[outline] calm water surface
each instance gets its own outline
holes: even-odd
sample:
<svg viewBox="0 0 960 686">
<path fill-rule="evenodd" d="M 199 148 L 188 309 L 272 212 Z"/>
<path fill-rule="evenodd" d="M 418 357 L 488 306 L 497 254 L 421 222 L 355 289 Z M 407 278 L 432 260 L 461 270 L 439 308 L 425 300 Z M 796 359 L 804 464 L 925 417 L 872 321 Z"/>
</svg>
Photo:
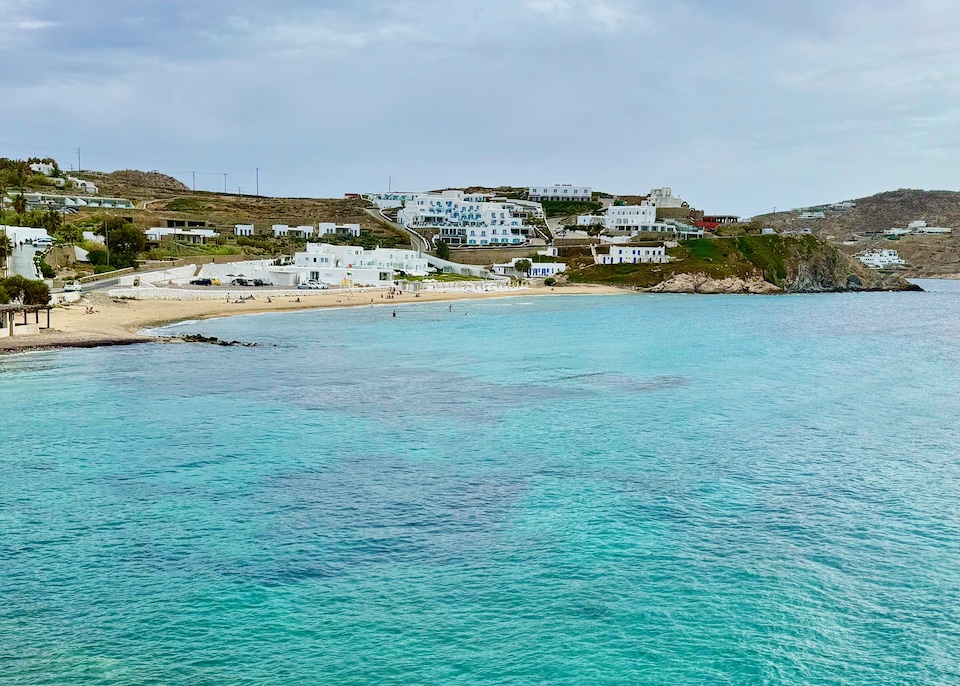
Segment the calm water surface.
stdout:
<svg viewBox="0 0 960 686">
<path fill-rule="evenodd" d="M 173 328 L 263 344 L 256 348 L 155 345 L 0 357 L 0 679 L 1 684 L 952 684 L 960 679 L 960 286 L 944 282 L 928 293 L 769 297 L 640 296 L 527 298 L 398 308 L 398 318 L 378 308 L 232 318 Z"/>
</svg>

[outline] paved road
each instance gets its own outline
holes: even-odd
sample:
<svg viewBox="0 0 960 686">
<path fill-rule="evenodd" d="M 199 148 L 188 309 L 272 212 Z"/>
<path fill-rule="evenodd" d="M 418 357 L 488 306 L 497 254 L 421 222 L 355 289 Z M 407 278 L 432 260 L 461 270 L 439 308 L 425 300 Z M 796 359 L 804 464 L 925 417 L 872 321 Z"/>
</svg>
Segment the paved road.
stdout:
<svg viewBox="0 0 960 686">
<path fill-rule="evenodd" d="M 31 244 L 26 244 L 21 246 L 15 246 L 13 254 L 8 261 L 8 270 L 11 275 L 16 274 L 29 279 L 35 279 L 39 278 L 34 263 L 34 255 L 38 253 L 42 253 L 43 249 L 34 248 Z"/>
<path fill-rule="evenodd" d="M 387 224 L 410 237 L 413 249 L 418 250 L 425 253 L 429 252 L 430 248 L 428 241 L 418 233 L 390 220 L 378 209 L 366 208 L 365 211 L 374 218 Z"/>
</svg>

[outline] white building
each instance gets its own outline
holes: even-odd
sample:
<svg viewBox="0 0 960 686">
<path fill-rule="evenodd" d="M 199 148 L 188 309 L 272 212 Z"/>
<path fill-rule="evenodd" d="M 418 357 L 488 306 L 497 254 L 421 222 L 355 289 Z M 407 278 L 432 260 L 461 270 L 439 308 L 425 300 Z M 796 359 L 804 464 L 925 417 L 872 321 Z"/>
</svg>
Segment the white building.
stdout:
<svg viewBox="0 0 960 686">
<path fill-rule="evenodd" d="M 288 225 L 282 224 L 275 224 L 271 226 L 274 237 L 284 237 L 288 236 L 290 228 Z"/>
<path fill-rule="evenodd" d="M 554 277 L 558 274 L 567 271 L 567 264 L 559 262 L 536 262 L 532 260 L 527 260 L 531 262 L 531 267 L 527 275 L 534 278 L 543 278 Z M 493 264 L 495 274 L 509 276 L 517 272 L 516 263 L 527 258 L 513 258 L 510 263 L 500 264 Z"/>
<path fill-rule="evenodd" d="M 159 242 L 166 237 L 171 237 L 177 242 L 202 245 L 212 241 L 219 237 L 219 233 L 210 229 L 189 229 L 170 227 L 152 227 L 144 231 L 148 241 Z"/>
<path fill-rule="evenodd" d="M 531 228 L 524 222 L 538 206 L 534 203 L 498 199 L 494 200 L 483 194 L 467 194 L 458 190 L 448 190 L 440 193 L 421 194 L 408 201 L 398 213 L 398 223 L 411 229 L 426 228 L 439 229 L 439 238 L 452 246 L 519 245 L 527 243 Z"/>
<path fill-rule="evenodd" d="M 401 208 L 407 202 L 414 199 L 416 196 L 424 194 L 421 192 L 391 192 L 382 193 L 363 193 L 361 197 L 374 203 L 382 210 Z"/>
<path fill-rule="evenodd" d="M 319 238 L 328 235 L 341 235 L 359 238 L 361 234 L 361 229 L 360 224 L 350 224 L 340 225 L 330 222 L 323 222 L 318 225 L 317 234 Z"/>
<path fill-rule="evenodd" d="M 134 209 L 133 203 L 127 199 L 117 198 L 72 196 L 49 193 L 23 193 L 24 198 L 30 209 L 50 209 L 71 212 L 75 212 L 79 209 L 84 207 L 111 209 Z M 12 199 L 8 196 L 2 200 L 5 205 L 12 204 Z"/>
<path fill-rule="evenodd" d="M 51 176 L 55 173 L 55 169 L 53 165 L 48 163 L 39 162 L 28 165 L 29 167 L 34 173 L 41 174 L 45 176 Z"/>
<path fill-rule="evenodd" d="M 301 225 L 296 227 L 289 227 L 288 233 L 290 236 L 304 239 L 308 239 L 312 237 L 315 230 L 312 225 Z"/>
<path fill-rule="evenodd" d="M 626 232 L 633 236 L 642 232 L 665 233 L 674 233 L 676 229 L 672 224 L 657 222 L 656 217 L 657 207 L 650 205 L 635 205 L 633 206 L 612 206 L 608 208 L 604 223 L 604 231 L 609 232 Z"/>
<path fill-rule="evenodd" d="M 826 218 L 825 212 L 821 211 L 807 211 L 801 213 L 799 217 L 800 220 L 821 220 Z"/>
<path fill-rule="evenodd" d="M 245 224 L 243 225 L 237 224 L 239 225 L 235 225 L 235 236 L 240 237 L 254 237 L 254 225 Z"/>
<path fill-rule="evenodd" d="M 98 187 L 93 182 L 74 177 L 68 176 L 68 180 L 79 190 L 88 195 L 98 195 Z"/>
<path fill-rule="evenodd" d="M 919 234 L 948 234 L 952 232 L 951 228 L 928 226 L 925 221 L 915 221 L 908 224 L 908 229 L 914 231 Z"/>
<path fill-rule="evenodd" d="M 878 269 L 890 267 L 901 267 L 905 265 L 905 261 L 901 259 L 897 251 L 888 249 L 877 249 L 864 251 L 855 255 L 863 264 L 873 269 Z"/>
<path fill-rule="evenodd" d="M 528 196 L 531 201 L 561 201 L 565 200 L 583 202 L 592 200 L 592 188 L 584 186 L 575 186 L 568 184 L 556 184 L 551 186 L 545 185 L 535 186 L 528 188 Z"/>
<path fill-rule="evenodd" d="M 83 231 L 82 236 L 84 241 L 88 241 L 96 243 L 104 244 L 105 240 L 103 236 L 89 231 Z"/>
<path fill-rule="evenodd" d="M 654 206 L 658 208 L 671 209 L 675 209 L 682 208 L 685 203 L 681 198 L 674 196 L 670 187 L 652 188 L 649 197 L 649 202 Z"/>
<path fill-rule="evenodd" d="M 830 209 L 840 212 L 844 212 L 852 210 L 856 207 L 856 203 L 852 201 L 844 201 L 846 202 L 837 203 L 830 206 Z"/>
<path fill-rule="evenodd" d="M 358 246 L 331 245 L 324 243 L 311 243 L 306 246 L 306 252 L 297 252 L 294 256 L 294 266 L 309 268 L 322 267 L 326 268 L 367 269 L 386 270 L 406 273 L 413 276 L 426 276 L 430 270 L 427 260 L 419 251 L 389 248 L 377 248 L 373 250 L 366 250 Z"/>
<path fill-rule="evenodd" d="M 608 253 L 599 253 L 592 247 L 595 264 L 609 265 L 626 264 L 667 263 L 670 259 L 666 254 L 666 249 L 665 245 L 653 246 L 619 245 L 611 245 Z"/>
<path fill-rule="evenodd" d="M 606 222 L 606 216 L 602 215 L 582 215 L 578 216 L 577 223 L 578 226 L 587 226 L 604 225 Z"/>
<path fill-rule="evenodd" d="M 358 246 L 344 246 L 321 243 L 308 243 L 305 251 L 295 253 L 292 264 L 265 268 L 263 278 L 279 285 L 295 286 L 311 280 L 333 286 L 385 286 L 394 284 L 396 271 L 415 276 L 426 276 L 429 272 L 429 266 L 426 259 L 418 251 L 383 248 L 366 250 Z"/>
</svg>

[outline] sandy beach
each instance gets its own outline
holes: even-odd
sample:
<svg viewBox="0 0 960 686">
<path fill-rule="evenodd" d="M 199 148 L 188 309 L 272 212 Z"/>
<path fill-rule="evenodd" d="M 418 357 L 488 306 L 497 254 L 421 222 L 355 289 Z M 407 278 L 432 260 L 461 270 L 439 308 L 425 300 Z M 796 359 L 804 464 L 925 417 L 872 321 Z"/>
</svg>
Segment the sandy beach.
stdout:
<svg viewBox="0 0 960 686">
<path fill-rule="evenodd" d="M 577 286 L 531 288 L 516 292 L 494 293 L 422 292 L 418 298 L 412 293 L 404 293 L 389 300 L 380 298 L 383 291 L 347 294 L 309 293 L 293 297 L 274 298 L 271 304 L 261 297 L 241 303 L 222 300 L 193 301 L 119 300 L 100 293 L 87 294 L 77 303 L 56 307 L 51 314 L 51 329 L 36 335 L 26 335 L 0 339 L 0 353 L 21 352 L 31 350 L 76 347 L 93 347 L 153 342 L 159 340 L 142 332 L 147 329 L 181 321 L 260 313 L 294 311 L 339 307 L 375 305 L 400 305 L 418 303 L 476 300 L 510 297 L 623 294 L 623 290 L 610 286 Z M 94 314 L 85 313 L 92 306 Z"/>
</svg>

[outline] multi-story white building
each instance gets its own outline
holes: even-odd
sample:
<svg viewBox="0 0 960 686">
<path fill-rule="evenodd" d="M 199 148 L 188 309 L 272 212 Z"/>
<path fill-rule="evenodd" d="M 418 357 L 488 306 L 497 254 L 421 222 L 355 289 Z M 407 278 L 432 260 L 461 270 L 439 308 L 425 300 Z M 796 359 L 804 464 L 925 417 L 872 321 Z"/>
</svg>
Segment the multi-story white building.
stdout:
<svg viewBox="0 0 960 686">
<path fill-rule="evenodd" d="M 905 261 L 901 258 L 896 250 L 882 249 L 866 250 L 854 256 L 865 265 L 873 269 L 880 269 L 890 267 L 900 267 L 906 265 Z"/>
<path fill-rule="evenodd" d="M 666 249 L 665 245 L 655 246 L 611 245 L 608 253 L 599 253 L 592 247 L 595 264 L 607 265 L 653 263 L 667 263 L 670 259 L 666 254 Z"/>
<path fill-rule="evenodd" d="M 649 197 L 649 203 L 656 207 L 667 209 L 675 209 L 684 207 L 684 202 L 681 198 L 674 196 L 670 187 L 652 188 Z"/>
<path fill-rule="evenodd" d="M 311 243 L 306 246 L 306 252 L 296 252 L 293 262 L 295 266 L 309 268 L 321 267 L 330 268 L 344 268 L 353 269 L 364 268 L 402 272 L 415 276 L 426 276 L 430 269 L 427 261 L 419 251 L 388 248 L 377 248 L 373 250 L 366 250 L 358 246 L 331 245 L 324 243 Z"/>
<path fill-rule="evenodd" d="M 530 228 L 524 220 L 536 213 L 539 206 L 535 203 L 496 198 L 480 194 L 467 194 L 458 190 L 448 190 L 438 193 L 421 194 L 408 201 L 398 213 L 398 223 L 411 229 L 428 228 L 439 230 L 441 240 L 452 246 L 519 245 L 528 242 Z"/>
<path fill-rule="evenodd" d="M 531 201 L 560 201 L 565 200 L 583 202 L 592 200 L 592 188 L 584 186 L 575 186 L 568 184 L 556 184 L 554 185 L 547 185 L 533 186 L 528 189 L 528 196 Z"/>
<path fill-rule="evenodd" d="M 305 251 L 295 253 L 292 264 L 267 267 L 261 276 L 275 284 L 293 286 L 312 281 L 334 286 L 356 285 L 371 286 L 384 286 L 394 284 L 396 271 L 415 276 L 423 276 L 429 273 L 429 266 L 426 259 L 418 251 L 382 248 L 366 250 L 358 246 L 345 246 L 320 243 L 308 243 Z"/>
<path fill-rule="evenodd" d="M 635 232 L 653 230 L 649 228 L 656 223 L 657 208 L 652 205 L 636 205 L 632 206 L 611 206 L 607 211 L 604 226 L 607 231 L 624 231 Z"/>
<path fill-rule="evenodd" d="M 374 203 L 382 210 L 400 208 L 407 202 L 416 198 L 416 196 L 423 194 L 422 192 L 394 192 L 393 191 L 380 193 L 363 193 L 361 197 Z"/>
</svg>

